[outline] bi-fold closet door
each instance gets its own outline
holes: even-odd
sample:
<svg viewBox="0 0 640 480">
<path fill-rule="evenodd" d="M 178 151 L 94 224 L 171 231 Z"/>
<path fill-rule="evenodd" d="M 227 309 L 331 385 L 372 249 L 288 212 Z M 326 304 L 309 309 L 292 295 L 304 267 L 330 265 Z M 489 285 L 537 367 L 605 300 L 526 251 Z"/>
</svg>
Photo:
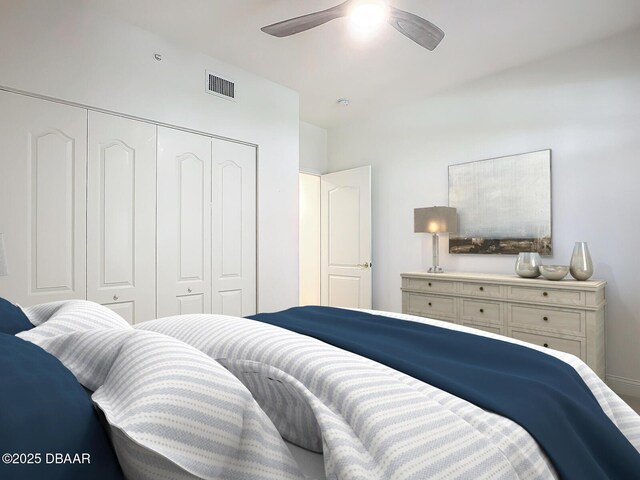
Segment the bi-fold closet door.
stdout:
<svg viewBox="0 0 640 480">
<path fill-rule="evenodd" d="M 87 298 L 107 306 L 131 323 L 155 318 L 155 298 L 156 260 L 155 255 L 156 205 L 156 125 L 107 114 L 88 111 L 87 231 Z"/>
<path fill-rule="evenodd" d="M 159 317 L 193 313 L 217 313 L 242 316 L 256 312 L 256 147 L 158 126 L 158 171 L 157 194 L 158 198 L 157 253 L 158 257 L 157 298 L 157 313 Z"/>
<path fill-rule="evenodd" d="M 257 298 L 256 294 L 257 276 L 256 197 L 256 148 L 252 146 L 212 138 L 212 313 L 239 316 L 253 315 L 257 312 Z"/>
<path fill-rule="evenodd" d="M 0 91 L 0 229 L 5 241 L 8 275 L 0 278 L 0 295 L 23 306 L 76 298 L 86 298 L 86 199 L 86 172 L 87 110 Z"/>
<path fill-rule="evenodd" d="M 211 312 L 211 222 L 210 213 L 211 183 L 211 137 L 204 136 L 158 126 L 158 176 L 157 181 L 158 203 L 158 236 L 157 240 L 158 272 L 157 312 L 159 317 L 181 314 Z"/>
<path fill-rule="evenodd" d="M 16 94 L 0 91 L 0 230 L 5 242 L 9 275 L 0 278 L 0 295 L 24 306 L 82 297 L 104 304 L 132 323 L 177 313 L 206 312 L 246 315 L 256 312 L 256 147 L 157 126 L 153 124 Z"/>
</svg>

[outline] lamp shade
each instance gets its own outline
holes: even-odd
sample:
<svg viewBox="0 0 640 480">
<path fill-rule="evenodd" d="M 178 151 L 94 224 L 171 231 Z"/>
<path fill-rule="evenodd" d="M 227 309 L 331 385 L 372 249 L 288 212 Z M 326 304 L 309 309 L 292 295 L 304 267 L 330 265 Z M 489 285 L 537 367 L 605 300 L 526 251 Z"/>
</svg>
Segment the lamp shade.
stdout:
<svg viewBox="0 0 640 480">
<path fill-rule="evenodd" d="M 4 237 L 2 233 L 0 233 L 0 276 L 7 276 L 8 274 L 5 249 L 4 241 Z"/>
<path fill-rule="evenodd" d="M 457 226 L 457 218 L 456 209 L 452 207 L 438 206 L 434 207 L 418 208 L 414 209 L 414 233 L 456 233 L 458 229 Z"/>
</svg>

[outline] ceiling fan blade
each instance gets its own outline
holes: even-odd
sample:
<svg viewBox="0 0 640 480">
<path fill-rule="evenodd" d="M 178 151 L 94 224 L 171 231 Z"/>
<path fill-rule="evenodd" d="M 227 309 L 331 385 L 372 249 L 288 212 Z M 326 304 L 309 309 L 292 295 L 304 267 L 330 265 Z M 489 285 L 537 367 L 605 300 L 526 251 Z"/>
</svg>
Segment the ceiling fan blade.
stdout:
<svg viewBox="0 0 640 480">
<path fill-rule="evenodd" d="M 444 37 L 444 33 L 440 28 L 428 21 L 418 16 L 390 6 L 389 18 L 388 21 L 394 28 L 407 37 L 428 50 L 433 51 L 438 45 Z"/>
<path fill-rule="evenodd" d="M 283 21 L 261 28 L 262 31 L 273 36 L 280 37 L 284 37 L 296 34 L 316 27 L 335 19 L 346 16 L 348 12 L 348 5 L 353 0 L 348 0 L 341 4 L 325 10 L 297 17 Z"/>
</svg>

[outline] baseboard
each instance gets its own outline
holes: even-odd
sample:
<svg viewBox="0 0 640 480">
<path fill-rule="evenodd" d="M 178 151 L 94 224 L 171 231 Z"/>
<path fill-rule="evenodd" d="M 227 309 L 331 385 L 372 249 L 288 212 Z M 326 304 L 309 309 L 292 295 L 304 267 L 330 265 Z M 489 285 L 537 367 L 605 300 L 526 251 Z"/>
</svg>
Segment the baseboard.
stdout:
<svg viewBox="0 0 640 480">
<path fill-rule="evenodd" d="M 606 382 L 610 388 L 620 395 L 626 395 L 635 397 L 640 398 L 640 381 L 612 375 L 606 375 Z"/>
</svg>

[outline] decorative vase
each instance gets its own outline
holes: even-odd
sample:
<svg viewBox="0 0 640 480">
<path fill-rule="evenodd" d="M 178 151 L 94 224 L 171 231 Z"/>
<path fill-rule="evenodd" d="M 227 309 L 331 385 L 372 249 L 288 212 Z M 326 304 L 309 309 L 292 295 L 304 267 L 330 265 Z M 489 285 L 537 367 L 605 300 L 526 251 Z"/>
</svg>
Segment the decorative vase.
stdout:
<svg viewBox="0 0 640 480">
<path fill-rule="evenodd" d="M 579 281 L 587 281 L 593 274 L 593 265 L 588 246 L 586 242 L 576 242 L 570 262 L 570 273 L 573 278 Z"/>
<path fill-rule="evenodd" d="M 520 252 L 515 265 L 515 273 L 521 277 L 528 278 L 535 278 L 540 276 L 540 265 L 542 265 L 542 261 L 540 255 L 535 252 Z"/>
</svg>

